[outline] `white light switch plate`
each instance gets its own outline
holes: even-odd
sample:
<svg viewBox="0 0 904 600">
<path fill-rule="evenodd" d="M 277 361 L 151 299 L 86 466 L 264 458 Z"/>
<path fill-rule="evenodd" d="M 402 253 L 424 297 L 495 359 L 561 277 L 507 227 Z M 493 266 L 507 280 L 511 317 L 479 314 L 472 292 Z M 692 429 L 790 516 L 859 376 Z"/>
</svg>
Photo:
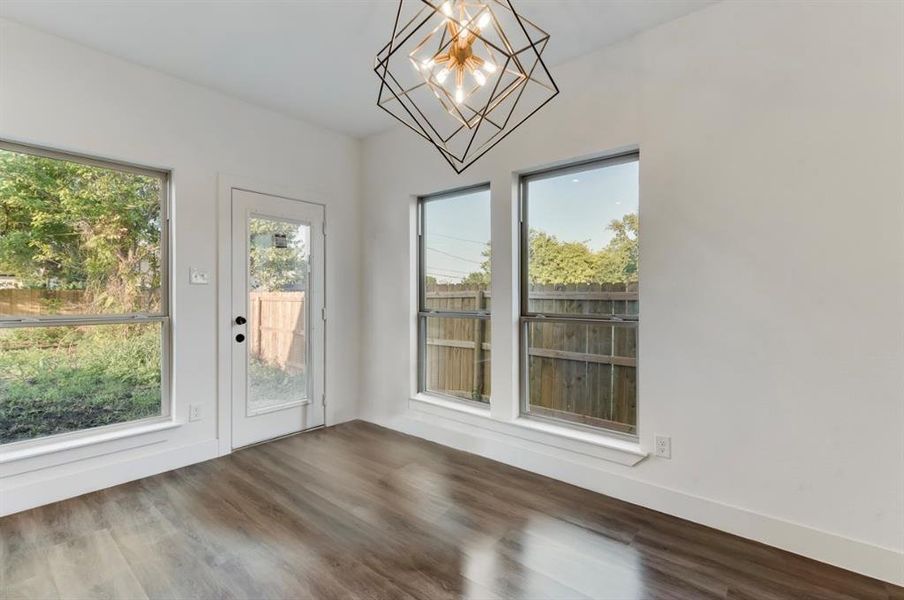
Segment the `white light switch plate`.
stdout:
<svg viewBox="0 0 904 600">
<path fill-rule="evenodd" d="M 206 270 L 192 267 L 194 268 L 190 268 L 190 283 L 194 285 L 207 285 L 209 282 L 209 272 Z"/>
</svg>

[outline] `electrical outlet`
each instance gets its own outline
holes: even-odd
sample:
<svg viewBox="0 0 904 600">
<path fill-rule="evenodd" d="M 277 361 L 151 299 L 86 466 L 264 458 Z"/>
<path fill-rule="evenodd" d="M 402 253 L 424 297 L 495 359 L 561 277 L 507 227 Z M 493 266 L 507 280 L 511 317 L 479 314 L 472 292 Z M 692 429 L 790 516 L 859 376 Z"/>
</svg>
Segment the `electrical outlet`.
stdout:
<svg viewBox="0 0 904 600">
<path fill-rule="evenodd" d="M 671 440 L 670 436 L 656 435 L 654 436 L 655 448 L 655 455 L 658 457 L 669 459 L 671 458 Z"/>
<path fill-rule="evenodd" d="M 197 404 L 192 404 L 189 408 L 189 421 L 197 421 L 201 420 L 202 416 L 202 409 L 201 405 Z"/>
</svg>

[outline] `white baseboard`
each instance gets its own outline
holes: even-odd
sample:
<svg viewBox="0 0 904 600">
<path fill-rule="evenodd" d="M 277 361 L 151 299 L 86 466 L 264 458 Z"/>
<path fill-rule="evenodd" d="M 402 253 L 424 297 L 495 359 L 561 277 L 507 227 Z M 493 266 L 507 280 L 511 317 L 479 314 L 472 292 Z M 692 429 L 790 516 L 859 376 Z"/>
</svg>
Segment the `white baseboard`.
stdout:
<svg viewBox="0 0 904 600">
<path fill-rule="evenodd" d="M 904 585 L 904 553 L 858 541 L 693 495 L 615 474 L 594 467 L 591 459 L 577 455 L 569 457 L 566 453 L 553 451 L 548 447 L 483 429 L 432 416 L 428 419 L 410 414 L 391 418 L 374 417 L 368 419 L 375 424 L 517 467 L 609 496 L 733 534 L 897 585 Z"/>
<path fill-rule="evenodd" d="M 138 457 L 125 458 L 118 462 L 75 469 L 62 475 L 58 474 L 16 486 L 11 486 L 0 490 L 0 517 L 114 486 L 218 457 L 218 443 L 216 439 L 210 440 L 148 454 Z"/>
</svg>

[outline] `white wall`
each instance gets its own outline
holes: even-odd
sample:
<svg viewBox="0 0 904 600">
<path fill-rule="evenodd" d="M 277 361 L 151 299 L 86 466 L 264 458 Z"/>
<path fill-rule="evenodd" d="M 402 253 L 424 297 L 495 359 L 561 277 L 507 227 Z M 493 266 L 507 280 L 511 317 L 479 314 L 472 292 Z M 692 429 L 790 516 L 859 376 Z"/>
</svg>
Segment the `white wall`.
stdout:
<svg viewBox="0 0 904 600">
<path fill-rule="evenodd" d="M 227 174 L 287 188 L 313 192 L 327 204 L 327 304 L 331 317 L 327 325 L 327 424 L 334 424 L 357 416 L 360 273 L 359 214 L 360 142 L 302 123 L 10 22 L 0 21 L 0 137 L 173 170 L 174 195 L 173 284 L 174 377 L 176 419 L 186 421 L 188 403 L 202 403 L 204 419 L 167 431 L 0 466 L 0 514 L 217 456 L 216 274 L 217 270 L 217 211 L 218 175 Z M 203 267 L 212 273 L 210 286 L 188 286 L 189 266 Z"/>
<path fill-rule="evenodd" d="M 563 94 L 459 178 L 430 147 L 402 128 L 367 140 L 364 152 L 364 354 L 362 384 L 371 420 L 869 574 L 904 584 L 904 107 L 904 3 L 725 2 L 552 70 Z M 409 409 L 412 360 L 411 196 L 479 182 L 493 181 L 494 276 L 510 280 L 513 245 L 511 173 L 638 144 L 641 152 L 641 293 L 639 425 L 642 443 L 649 449 L 654 432 L 672 435 L 673 459 L 648 459 L 633 467 L 561 452 Z M 516 301 L 494 282 L 493 361 L 494 396 L 508 398 L 517 392 L 512 370 L 516 350 L 513 335 Z"/>
</svg>

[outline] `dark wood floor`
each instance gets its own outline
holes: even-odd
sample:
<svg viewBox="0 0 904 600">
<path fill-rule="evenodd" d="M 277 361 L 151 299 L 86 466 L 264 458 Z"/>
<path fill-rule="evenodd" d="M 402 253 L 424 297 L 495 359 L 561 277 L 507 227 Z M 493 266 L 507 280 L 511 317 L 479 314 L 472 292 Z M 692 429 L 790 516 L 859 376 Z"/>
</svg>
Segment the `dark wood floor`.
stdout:
<svg viewBox="0 0 904 600">
<path fill-rule="evenodd" d="M 230 456 L 0 519 L 1 598 L 92 598 L 546 598 L 649 599 L 669 598 L 794 599 L 902 599 L 902 589 L 500 464 L 358 421 L 250 448 Z"/>
</svg>

